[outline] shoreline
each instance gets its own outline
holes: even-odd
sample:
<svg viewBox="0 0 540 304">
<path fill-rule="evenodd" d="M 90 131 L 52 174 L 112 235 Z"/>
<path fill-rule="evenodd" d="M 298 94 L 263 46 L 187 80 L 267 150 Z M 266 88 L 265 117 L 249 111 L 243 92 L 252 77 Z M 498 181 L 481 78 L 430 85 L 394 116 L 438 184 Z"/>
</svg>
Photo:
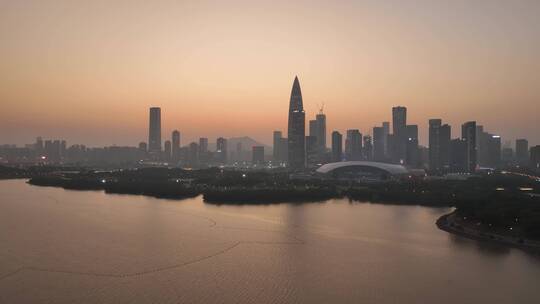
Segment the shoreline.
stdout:
<svg viewBox="0 0 540 304">
<path fill-rule="evenodd" d="M 439 229 L 451 234 L 452 234 L 470 239 L 499 245 L 524 250 L 524 251 L 536 254 L 540 254 L 540 241 L 492 233 L 487 233 L 457 224 L 455 220 L 456 213 L 454 212 L 441 216 L 436 222 L 436 224 Z"/>
</svg>

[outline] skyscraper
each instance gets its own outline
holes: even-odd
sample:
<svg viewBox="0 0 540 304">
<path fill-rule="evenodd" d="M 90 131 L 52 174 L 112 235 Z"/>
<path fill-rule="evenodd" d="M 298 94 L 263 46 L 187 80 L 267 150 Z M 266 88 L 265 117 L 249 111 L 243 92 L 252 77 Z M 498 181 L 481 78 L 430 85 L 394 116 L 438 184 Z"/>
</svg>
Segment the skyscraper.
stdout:
<svg viewBox="0 0 540 304">
<path fill-rule="evenodd" d="M 528 141 L 525 139 L 517 139 L 516 142 L 516 146 L 515 150 L 516 154 L 516 159 L 518 163 L 518 164 L 523 165 L 527 165 L 527 164 L 529 160 L 529 154 Z"/>
<path fill-rule="evenodd" d="M 317 130 L 316 134 L 317 138 L 317 144 L 322 153 L 325 153 L 326 151 L 326 115 L 322 112 L 322 108 L 321 111 L 316 116 L 317 126 Z"/>
<path fill-rule="evenodd" d="M 334 162 L 338 162 L 342 160 L 342 151 L 343 143 L 342 134 L 337 131 L 333 131 L 335 132 L 332 132 L 332 161 Z"/>
<path fill-rule="evenodd" d="M 305 168 L 305 113 L 303 107 L 303 101 L 298 77 L 295 77 L 292 88 L 289 107 L 288 126 L 288 163 L 291 170 L 301 170 Z"/>
<path fill-rule="evenodd" d="M 407 138 L 406 133 L 406 126 L 407 108 L 402 106 L 392 107 L 393 129 L 393 145 L 392 158 L 393 162 L 398 163 L 405 163 L 406 161 Z"/>
<path fill-rule="evenodd" d="M 282 132 L 280 131 L 274 131 L 273 134 L 273 160 L 276 161 L 282 161 L 282 159 L 280 159 L 281 154 L 280 153 L 280 143 L 282 136 Z"/>
<path fill-rule="evenodd" d="M 161 109 L 158 107 L 151 107 L 149 114 L 149 137 L 148 146 L 149 152 L 161 152 Z"/>
<path fill-rule="evenodd" d="M 437 171 L 441 169 L 440 154 L 440 130 L 442 123 L 442 119 L 430 119 L 429 122 L 429 169 L 432 171 Z"/>
<path fill-rule="evenodd" d="M 465 152 L 466 150 L 465 160 L 466 170 L 471 173 L 475 172 L 477 165 L 477 159 L 476 136 L 476 122 L 474 121 L 463 123 L 462 128 L 462 138 L 465 142 Z"/>
<path fill-rule="evenodd" d="M 252 149 L 252 164 L 257 164 L 259 165 L 264 163 L 264 146 L 253 146 Z"/>
<path fill-rule="evenodd" d="M 226 164 L 227 162 L 227 139 L 226 139 L 222 137 L 218 137 L 216 143 L 216 157 L 218 162 L 222 164 Z"/>
<path fill-rule="evenodd" d="M 170 140 L 166 140 L 164 143 L 164 160 L 167 161 L 171 160 L 172 152 L 172 147 L 171 142 Z"/>
<path fill-rule="evenodd" d="M 347 130 L 346 137 L 345 148 L 346 156 L 347 160 L 359 160 L 361 159 L 362 149 L 362 135 L 358 129 L 349 129 L 351 130 Z"/>
<path fill-rule="evenodd" d="M 384 128 L 382 127 L 374 127 L 373 130 L 373 159 L 376 161 L 381 162 L 385 160 L 385 139 L 386 137 L 384 133 Z"/>
<path fill-rule="evenodd" d="M 372 161 L 373 159 L 373 152 L 372 137 L 368 135 L 367 135 L 363 137 L 363 159 L 367 160 L 368 161 Z"/>
<path fill-rule="evenodd" d="M 406 125 L 406 159 L 405 163 L 409 166 L 414 168 L 415 167 L 419 167 L 420 163 L 419 147 L 418 142 L 418 125 Z"/>
<path fill-rule="evenodd" d="M 180 133 L 178 130 L 174 130 L 172 133 L 172 159 L 174 162 L 178 162 L 180 158 Z"/>
<path fill-rule="evenodd" d="M 318 162 L 318 151 L 317 140 L 316 136 L 306 136 L 305 142 L 306 144 L 306 158 L 307 166 L 311 168 L 316 166 Z"/>
</svg>

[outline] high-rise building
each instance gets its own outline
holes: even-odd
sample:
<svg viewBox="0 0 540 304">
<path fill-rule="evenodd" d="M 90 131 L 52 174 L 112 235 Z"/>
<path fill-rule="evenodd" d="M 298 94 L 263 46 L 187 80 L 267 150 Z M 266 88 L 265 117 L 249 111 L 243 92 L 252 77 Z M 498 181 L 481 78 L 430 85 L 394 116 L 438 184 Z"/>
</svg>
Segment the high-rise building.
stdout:
<svg viewBox="0 0 540 304">
<path fill-rule="evenodd" d="M 313 136 L 316 140 L 317 138 L 318 127 L 317 120 L 309 120 L 309 136 Z"/>
<path fill-rule="evenodd" d="M 393 136 L 394 144 L 393 142 L 392 160 L 393 162 L 403 164 L 406 162 L 407 136 L 406 137 L 407 113 L 407 108 L 402 106 L 392 107 L 393 129 Z"/>
<path fill-rule="evenodd" d="M 529 165 L 531 169 L 535 170 L 536 172 L 540 172 L 540 145 L 538 145 L 530 148 L 530 162 L 529 160 L 530 165 Z"/>
<path fill-rule="evenodd" d="M 372 161 L 373 159 L 373 152 L 372 137 L 368 135 L 365 135 L 363 139 L 363 159 L 364 159 L 368 161 Z"/>
<path fill-rule="evenodd" d="M 172 156 L 172 145 L 170 140 L 166 140 L 164 143 L 164 160 L 166 161 L 170 161 Z"/>
<path fill-rule="evenodd" d="M 439 139 L 440 151 L 440 156 L 439 158 L 441 166 L 443 170 L 448 170 L 450 166 L 450 161 L 451 139 L 451 126 L 447 124 L 445 124 L 440 127 Z"/>
<path fill-rule="evenodd" d="M 440 157 L 441 155 L 440 134 L 442 123 L 442 119 L 430 119 L 429 122 L 429 169 L 432 171 L 440 171 L 442 167 Z"/>
<path fill-rule="evenodd" d="M 528 164 L 529 160 L 529 152 L 528 141 L 525 139 L 517 139 L 516 142 L 515 152 L 516 156 L 516 160 L 519 165 L 525 166 Z"/>
<path fill-rule="evenodd" d="M 199 165 L 199 147 L 197 143 L 196 142 L 192 142 L 189 146 L 188 157 L 188 163 L 192 168 L 194 167 L 198 167 Z"/>
<path fill-rule="evenodd" d="M 274 131 L 273 134 L 273 160 L 276 161 L 282 161 L 282 159 L 280 159 L 281 154 L 280 151 L 280 142 L 282 138 L 282 132 L 280 131 Z"/>
<path fill-rule="evenodd" d="M 418 125 L 407 125 L 406 128 L 406 159 L 405 163 L 409 166 L 415 168 L 419 167 L 420 165 L 419 145 L 418 138 Z"/>
<path fill-rule="evenodd" d="M 358 129 L 351 129 L 346 131 L 345 151 L 346 159 L 350 161 L 361 160 L 362 156 L 362 135 Z"/>
<path fill-rule="evenodd" d="M 316 136 L 306 136 L 306 156 L 307 166 L 311 168 L 316 166 L 318 163 L 318 149 L 317 140 Z"/>
<path fill-rule="evenodd" d="M 288 126 L 288 164 L 291 170 L 301 170 L 305 168 L 305 113 L 303 107 L 303 101 L 298 77 L 295 77 L 292 88 L 289 107 Z"/>
<path fill-rule="evenodd" d="M 180 138 L 180 133 L 178 130 L 174 130 L 172 133 L 171 140 L 172 138 L 172 158 L 173 162 L 178 162 L 180 159 L 180 147 L 181 143 Z"/>
<path fill-rule="evenodd" d="M 342 160 L 342 154 L 343 142 L 342 135 L 339 131 L 336 131 L 332 132 L 332 161 L 334 162 L 338 162 Z"/>
<path fill-rule="evenodd" d="M 255 164 L 259 165 L 264 163 L 264 146 L 253 146 L 252 149 L 252 163 Z"/>
<path fill-rule="evenodd" d="M 216 157 L 218 162 L 222 164 L 226 164 L 227 162 L 227 139 L 226 139 L 222 137 L 218 137 L 216 143 Z"/>
<path fill-rule="evenodd" d="M 148 146 L 149 152 L 161 152 L 161 109 L 158 107 L 151 107 L 149 114 L 149 137 Z"/>
<path fill-rule="evenodd" d="M 383 127 L 374 127 L 373 130 L 373 159 L 378 162 L 382 162 L 386 160 L 385 153 L 385 146 L 386 138 Z"/>
<path fill-rule="evenodd" d="M 465 161 L 467 172 L 471 173 L 475 172 L 477 165 L 477 159 L 476 136 L 476 121 L 470 121 L 462 124 L 462 138 L 465 142 L 466 150 L 466 156 Z"/>
<path fill-rule="evenodd" d="M 450 166 L 449 170 L 452 172 L 457 172 L 462 173 L 469 172 L 470 168 L 468 162 L 469 154 L 468 147 L 468 142 L 464 139 L 459 138 L 451 140 L 450 145 Z"/>
<path fill-rule="evenodd" d="M 209 160 L 208 145 L 208 138 L 199 138 L 199 162 L 202 164 L 207 164 Z"/>
<path fill-rule="evenodd" d="M 321 111 L 316 115 L 317 127 L 316 138 L 317 136 L 317 144 L 321 150 L 321 154 L 326 152 L 326 147 L 327 143 L 326 138 L 326 115 L 322 112 L 322 108 Z"/>
<path fill-rule="evenodd" d="M 383 122 L 382 125 L 383 131 L 384 149 L 384 158 L 387 158 L 389 155 L 390 154 L 389 149 L 388 137 L 390 133 L 390 122 Z"/>
</svg>

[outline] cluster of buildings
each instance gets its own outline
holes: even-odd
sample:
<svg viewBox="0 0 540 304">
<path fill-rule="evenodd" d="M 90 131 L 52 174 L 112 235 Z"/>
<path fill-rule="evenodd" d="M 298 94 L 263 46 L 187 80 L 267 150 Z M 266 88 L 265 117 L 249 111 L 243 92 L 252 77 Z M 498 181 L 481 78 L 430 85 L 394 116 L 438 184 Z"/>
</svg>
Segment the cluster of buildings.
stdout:
<svg viewBox="0 0 540 304">
<path fill-rule="evenodd" d="M 345 136 L 338 131 L 331 132 L 331 146 L 327 148 L 326 137 L 326 116 L 320 111 L 313 120 L 309 120 L 309 134 L 306 136 L 305 123 L 305 114 L 299 81 L 296 76 L 293 83 L 289 107 L 288 138 L 283 138 L 281 131 L 274 131 L 274 160 L 286 162 L 291 170 L 296 171 L 319 167 L 324 164 L 342 162 L 355 162 L 362 161 L 362 165 L 367 166 L 371 162 L 401 165 L 410 169 L 425 169 L 434 174 L 457 173 L 471 173 L 484 169 L 493 169 L 511 166 L 529 167 L 539 171 L 540 145 L 529 149 L 527 140 L 523 139 L 516 140 L 515 150 L 508 146 L 502 147 L 500 136 L 488 132 L 474 121 L 465 122 L 461 127 L 461 134 L 453 139 L 451 126 L 443 123 L 441 119 L 429 119 L 429 147 L 419 146 L 418 133 L 418 125 L 407 124 L 407 107 L 397 106 L 392 108 L 392 124 L 385 122 L 373 128 L 372 136 L 364 135 L 357 129 L 346 130 Z M 373 167 L 381 166 L 372 164 Z"/>
<path fill-rule="evenodd" d="M 452 127 L 438 118 L 429 120 L 429 143 L 427 147 L 419 145 L 418 134 L 418 125 L 407 123 L 407 107 L 397 106 L 392 108 L 392 120 L 374 127 L 371 134 L 364 134 L 358 129 L 350 129 L 342 133 L 337 130 L 330 132 L 331 137 L 327 140 L 327 120 L 322 108 L 307 125 L 299 79 L 295 76 L 290 97 L 286 138 L 282 131 L 274 131 L 272 154 L 266 155 L 265 146 L 258 144 L 246 144 L 221 137 L 211 144 L 205 136 L 186 145 L 181 146 L 181 134 L 177 129 L 172 132 L 169 139 L 162 142 L 161 107 L 149 108 L 148 142 L 142 142 L 136 147 L 121 147 L 117 146 L 94 148 L 78 145 L 67 146 L 65 140 L 44 140 L 39 136 L 35 143 L 20 147 L 9 145 L 0 146 L 0 163 L 87 163 L 130 164 L 137 163 L 197 168 L 216 166 L 238 166 L 258 168 L 287 167 L 293 172 L 303 172 L 316 169 L 326 164 L 341 163 L 327 168 L 347 167 L 341 162 L 360 162 L 364 165 L 370 164 L 374 168 L 396 168 L 379 164 L 398 165 L 410 169 L 424 169 L 433 174 L 460 173 L 470 173 L 486 168 L 527 167 L 540 171 L 540 146 L 530 147 L 526 139 L 516 139 L 515 150 L 507 144 L 503 145 L 500 136 L 488 132 L 474 121 L 464 122 L 458 135 L 452 136 Z"/>
</svg>

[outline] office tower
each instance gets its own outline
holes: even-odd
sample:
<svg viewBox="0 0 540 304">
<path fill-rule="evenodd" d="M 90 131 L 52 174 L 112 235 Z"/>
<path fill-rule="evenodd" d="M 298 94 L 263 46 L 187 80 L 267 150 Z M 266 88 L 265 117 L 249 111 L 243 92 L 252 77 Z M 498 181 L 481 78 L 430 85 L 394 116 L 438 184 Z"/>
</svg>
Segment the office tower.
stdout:
<svg viewBox="0 0 540 304">
<path fill-rule="evenodd" d="M 515 152 L 516 156 L 516 160 L 519 165 L 525 166 L 528 164 L 529 160 L 529 152 L 528 141 L 525 139 L 517 139 L 516 142 Z"/>
<path fill-rule="evenodd" d="M 514 151 L 510 145 L 510 143 L 508 142 L 506 142 L 501 151 L 501 165 L 508 166 L 506 165 L 511 165 L 514 161 Z"/>
<path fill-rule="evenodd" d="M 342 160 L 342 151 L 343 143 L 342 134 L 337 131 L 333 131 L 335 132 L 332 132 L 332 161 L 334 162 L 338 162 Z"/>
<path fill-rule="evenodd" d="M 440 127 L 439 139 L 440 151 L 439 150 L 440 155 L 439 157 L 441 168 L 444 170 L 448 170 L 448 169 L 450 165 L 450 153 L 451 131 L 451 126 L 447 124 L 445 124 Z"/>
<path fill-rule="evenodd" d="M 253 164 L 257 164 L 259 165 L 264 163 L 264 146 L 253 146 L 252 149 L 252 162 Z"/>
<path fill-rule="evenodd" d="M 161 152 L 161 109 L 158 107 L 151 107 L 149 114 L 149 135 L 148 148 L 149 152 Z"/>
<path fill-rule="evenodd" d="M 429 169 L 434 172 L 440 171 L 442 166 L 440 158 L 441 155 L 440 134 L 442 123 L 442 119 L 430 119 L 429 122 Z"/>
<path fill-rule="evenodd" d="M 538 145 L 530 148 L 530 157 L 529 164 L 530 168 L 536 171 L 536 172 L 540 172 L 540 145 Z"/>
<path fill-rule="evenodd" d="M 309 120 L 309 136 L 313 136 L 316 140 L 317 139 L 318 127 L 318 125 L 317 120 Z"/>
<path fill-rule="evenodd" d="M 373 152 L 372 137 L 368 135 L 365 135 L 363 141 L 363 159 L 367 160 L 368 161 L 372 161 L 373 159 Z"/>
<path fill-rule="evenodd" d="M 474 173 L 476 169 L 477 165 L 477 159 L 476 136 L 476 122 L 474 121 L 463 123 L 462 128 L 462 138 L 465 142 L 466 150 L 466 156 L 465 160 L 467 172 Z"/>
<path fill-rule="evenodd" d="M 498 135 L 494 135 L 490 134 L 488 148 L 488 160 L 487 164 L 492 168 L 496 168 L 500 166 L 502 157 L 501 155 L 502 151 L 501 142 L 501 137 Z"/>
<path fill-rule="evenodd" d="M 297 77 L 295 77 L 291 92 L 288 121 L 288 163 L 291 170 L 302 170 L 305 166 L 305 113 L 303 107 L 303 101 L 299 81 Z"/>
<path fill-rule="evenodd" d="M 404 107 L 398 106 L 392 108 L 393 128 L 393 143 L 392 158 L 393 162 L 403 164 L 406 162 L 406 148 L 407 144 L 406 129 L 406 123 L 407 109 Z"/>
<path fill-rule="evenodd" d="M 223 138 L 224 137 L 219 137 L 216 142 L 216 157 L 218 162 L 222 164 L 226 164 L 227 162 L 227 139 Z"/>
<path fill-rule="evenodd" d="M 406 128 L 406 159 L 405 163 L 409 166 L 415 168 L 419 167 L 420 159 L 418 148 L 418 125 L 407 125 Z"/>
<path fill-rule="evenodd" d="M 199 163 L 203 165 L 208 163 L 209 159 L 208 146 L 208 138 L 199 138 Z"/>
<path fill-rule="evenodd" d="M 347 161 L 356 160 L 360 160 L 362 152 L 362 135 L 358 129 L 351 129 L 346 131 L 345 151 Z"/>
<path fill-rule="evenodd" d="M 464 139 L 458 138 L 460 139 L 455 139 L 451 140 L 450 145 L 450 166 L 449 170 L 452 172 L 462 173 L 469 172 L 470 170 L 468 162 L 469 154 L 467 141 Z"/>
<path fill-rule="evenodd" d="M 199 165 L 199 146 L 196 142 L 192 142 L 189 146 L 188 157 L 188 163 L 190 167 L 198 167 Z"/>
<path fill-rule="evenodd" d="M 322 112 L 322 108 L 319 113 L 319 114 L 316 115 L 317 127 L 316 135 L 317 139 L 317 144 L 319 147 L 321 153 L 325 153 L 326 151 L 326 115 Z"/>
<path fill-rule="evenodd" d="M 170 140 L 166 140 L 164 143 L 164 160 L 166 161 L 170 161 L 172 156 L 172 145 Z"/>
<path fill-rule="evenodd" d="M 42 138 L 41 137 L 37 137 L 36 140 L 35 147 L 34 147 L 36 152 L 39 154 L 42 153 L 43 149 L 44 149 L 43 142 Z"/>
<path fill-rule="evenodd" d="M 274 131 L 273 134 L 273 160 L 276 161 L 282 161 L 280 152 L 280 142 L 282 138 L 282 132 L 280 131 Z"/>
<path fill-rule="evenodd" d="M 178 162 L 180 159 L 180 147 L 181 143 L 180 138 L 180 133 L 178 130 L 174 130 L 172 133 L 171 140 L 172 138 L 172 158 L 173 162 Z"/>
<path fill-rule="evenodd" d="M 316 166 L 318 163 L 318 149 L 317 140 L 316 136 L 306 136 L 306 156 L 307 166 L 311 168 Z"/>
<path fill-rule="evenodd" d="M 384 158 L 388 158 L 390 151 L 389 153 L 389 148 L 388 137 L 390 133 L 390 122 L 383 122 L 382 125 L 383 130 L 384 150 Z"/>
<path fill-rule="evenodd" d="M 373 130 L 373 159 L 378 162 L 381 162 L 385 161 L 385 146 L 386 138 L 383 127 L 374 127 Z"/>
</svg>

